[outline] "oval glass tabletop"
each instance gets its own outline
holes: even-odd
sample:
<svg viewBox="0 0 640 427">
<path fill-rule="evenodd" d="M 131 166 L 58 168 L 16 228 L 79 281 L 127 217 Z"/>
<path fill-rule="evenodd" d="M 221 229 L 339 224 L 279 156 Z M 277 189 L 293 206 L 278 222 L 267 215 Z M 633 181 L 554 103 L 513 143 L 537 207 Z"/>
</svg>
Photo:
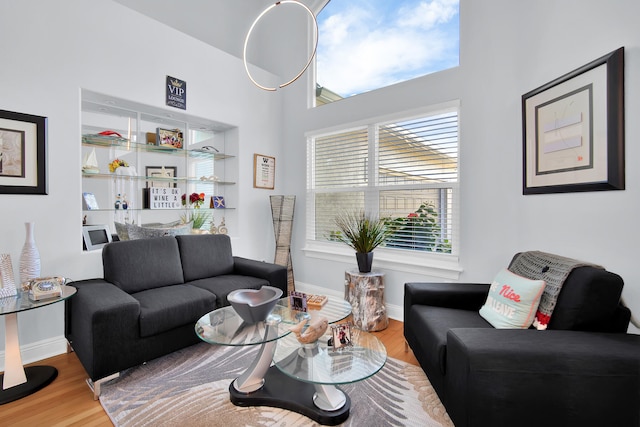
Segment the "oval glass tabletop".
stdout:
<svg viewBox="0 0 640 427">
<path fill-rule="evenodd" d="M 64 301 L 74 295 L 78 291 L 75 287 L 67 285 L 61 286 L 62 296 L 35 301 L 29 298 L 29 292 L 19 290 L 16 296 L 12 296 L 0 298 L 0 315 L 4 315 L 12 313 L 16 313 L 29 310 Z"/>
<path fill-rule="evenodd" d="M 260 344 L 278 339 L 290 333 L 287 327 L 282 325 L 280 316 L 272 314 L 264 321 L 253 324 L 246 323 L 231 306 L 221 308 L 217 309 L 201 317 L 195 324 L 195 329 L 196 333 L 202 340 L 211 344 L 217 344 L 233 346 L 240 346 Z"/>
<path fill-rule="evenodd" d="M 356 329 L 351 329 L 351 338 L 353 345 L 336 350 L 327 343 L 332 334 L 324 334 L 316 344 L 301 345 L 293 334 L 279 340 L 273 359 L 275 364 L 280 371 L 295 379 L 310 383 L 335 385 L 346 384 L 363 380 L 377 373 L 386 363 L 387 354 L 386 349 L 379 339 L 372 334 Z"/>
</svg>

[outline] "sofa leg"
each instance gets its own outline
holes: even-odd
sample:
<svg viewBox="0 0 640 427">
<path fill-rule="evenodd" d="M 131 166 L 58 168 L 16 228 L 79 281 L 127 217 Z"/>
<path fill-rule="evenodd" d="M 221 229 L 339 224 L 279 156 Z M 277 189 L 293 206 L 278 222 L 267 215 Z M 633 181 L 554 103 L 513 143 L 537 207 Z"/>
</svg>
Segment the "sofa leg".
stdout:
<svg viewBox="0 0 640 427">
<path fill-rule="evenodd" d="M 100 396 L 101 392 L 101 385 L 106 382 L 119 377 L 119 373 L 116 373 L 109 376 L 103 378 L 96 381 L 93 381 L 89 378 L 86 379 L 87 384 L 92 391 L 94 396 L 93 395 L 94 400 L 98 400 Z"/>
<path fill-rule="evenodd" d="M 407 341 L 405 339 L 404 341 L 404 349 L 405 353 L 408 353 L 409 349 L 409 346 Z"/>
</svg>

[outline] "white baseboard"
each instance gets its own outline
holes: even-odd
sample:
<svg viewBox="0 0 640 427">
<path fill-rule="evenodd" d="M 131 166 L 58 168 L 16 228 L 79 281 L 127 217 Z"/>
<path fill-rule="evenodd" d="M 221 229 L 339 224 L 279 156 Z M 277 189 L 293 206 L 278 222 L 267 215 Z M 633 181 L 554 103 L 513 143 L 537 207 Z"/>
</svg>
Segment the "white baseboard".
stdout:
<svg viewBox="0 0 640 427">
<path fill-rule="evenodd" d="M 67 339 L 63 335 L 43 340 L 33 343 L 22 345 L 20 345 L 22 361 L 24 365 L 65 353 L 67 350 Z M 5 350 L 0 353 L 0 365 L 2 368 L 0 370 L 4 371 L 5 361 Z"/>
<path fill-rule="evenodd" d="M 295 285 L 297 290 L 307 293 L 314 294 L 326 295 L 330 297 L 340 298 L 344 298 L 344 294 L 340 292 L 334 290 L 296 281 Z M 403 321 L 403 307 L 386 303 L 387 313 L 388 317 L 399 321 Z"/>
</svg>

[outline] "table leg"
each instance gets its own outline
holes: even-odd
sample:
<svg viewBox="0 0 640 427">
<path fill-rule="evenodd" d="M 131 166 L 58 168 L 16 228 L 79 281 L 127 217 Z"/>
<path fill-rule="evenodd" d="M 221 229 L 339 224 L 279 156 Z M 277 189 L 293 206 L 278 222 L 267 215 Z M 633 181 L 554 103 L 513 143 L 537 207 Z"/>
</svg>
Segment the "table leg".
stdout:
<svg viewBox="0 0 640 427">
<path fill-rule="evenodd" d="M 56 368 L 51 366 L 32 366 L 24 368 L 21 357 L 17 321 L 17 313 L 10 313 L 5 316 L 5 372 L 0 375 L 0 381 L 2 384 L 2 390 L 0 390 L 0 404 L 5 404 L 27 396 L 36 392 L 51 383 L 57 376 L 58 372 Z"/>
<path fill-rule="evenodd" d="M 261 388 L 264 384 L 264 376 L 271 364 L 275 350 L 276 341 L 271 341 L 262 344 L 261 349 L 249 368 L 239 377 L 233 382 L 233 385 L 236 390 L 243 393 L 251 393 Z"/>
<path fill-rule="evenodd" d="M 313 397 L 314 404 L 319 408 L 326 411 L 334 411 L 344 407 L 347 401 L 346 395 L 334 385 L 318 384 L 314 384 L 316 392 Z"/>
<path fill-rule="evenodd" d="M 264 377 L 272 362 L 276 347 L 276 339 L 278 335 L 278 324 L 282 320 L 279 318 L 268 319 L 265 331 L 265 338 L 257 355 L 252 363 L 243 374 L 238 377 L 233 383 L 233 387 L 239 392 L 244 393 L 251 393 L 263 387 L 264 383 Z"/>
<path fill-rule="evenodd" d="M 5 314 L 5 370 L 2 385 L 4 390 L 27 382 L 26 376 L 21 357 L 18 332 L 17 313 Z"/>
</svg>

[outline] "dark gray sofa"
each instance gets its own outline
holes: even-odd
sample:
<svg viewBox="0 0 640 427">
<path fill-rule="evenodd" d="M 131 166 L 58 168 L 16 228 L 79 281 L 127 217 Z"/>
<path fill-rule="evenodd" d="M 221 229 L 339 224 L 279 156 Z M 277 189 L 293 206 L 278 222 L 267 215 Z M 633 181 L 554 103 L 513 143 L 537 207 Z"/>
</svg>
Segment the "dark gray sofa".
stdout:
<svg viewBox="0 0 640 427">
<path fill-rule="evenodd" d="M 183 235 L 177 236 L 115 242 L 104 246 L 102 255 L 104 278 L 74 281 L 78 293 L 66 302 L 65 336 L 88 374 L 97 398 L 101 381 L 113 378 L 121 371 L 196 343 L 200 342 L 194 331 L 195 322 L 203 315 L 219 307 L 228 305 L 227 294 L 236 289 L 258 289 L 267 284 L 287 291 L 287 267 L 233 256 L 230 239 L 225 235 Z"/>
<path fill-rule="evenodd" d="M 478 314 L 487 296 L 490 284 L 432 283 L 406 283 L 404 297 L 404 330 L 405 338 L 428 377 L 456 427 L 477 426 L 632 426 L 640 426 L 640 336 L 627 333 L 630 311 L 619 302 L 624 282 L 617 274 L 584 265 L 574 269 L 565 280 L 547 330 L 525 329 L 495 329 Z"/>
</svg>

